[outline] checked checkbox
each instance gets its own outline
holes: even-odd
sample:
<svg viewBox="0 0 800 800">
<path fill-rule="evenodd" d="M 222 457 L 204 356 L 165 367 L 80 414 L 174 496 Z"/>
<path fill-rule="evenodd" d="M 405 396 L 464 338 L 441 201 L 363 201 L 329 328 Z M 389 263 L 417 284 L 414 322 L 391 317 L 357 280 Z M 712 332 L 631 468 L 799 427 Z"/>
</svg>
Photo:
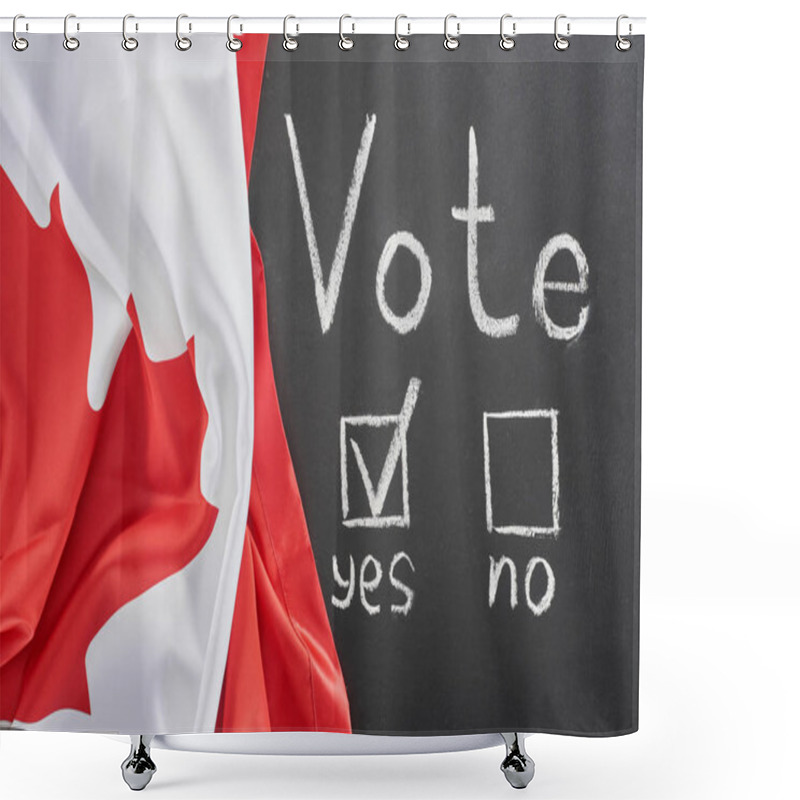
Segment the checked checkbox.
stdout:
<svg viewBox="0 0 800 800">
<path fill-rule="evenodd" d="M 343 522 L 346 527 L 374 527 L 378 528 L 397 527 L 409 528 L 410 522 L 408 483 L 407 433 L 418 396 L 421 382 L 418 378 L 412 378 L 409 383 L 400 413 L 393 415 L 365 415 L 341 417 L 340 429 L 341 483 Z M 392 433 L 385 459 L 376 481 L 371 477 L 361 445 L 349 434 L 359 427 L 371 429 L 388 428 Z M 370 514 L 365 516 L 350 516 L 351 502 L 348 470 L 350 453 L 353 458 L 365 492 Z M 402 514 L 384 513 L 390 488 L 399 462 L 401 467 Z"/>
</svg>

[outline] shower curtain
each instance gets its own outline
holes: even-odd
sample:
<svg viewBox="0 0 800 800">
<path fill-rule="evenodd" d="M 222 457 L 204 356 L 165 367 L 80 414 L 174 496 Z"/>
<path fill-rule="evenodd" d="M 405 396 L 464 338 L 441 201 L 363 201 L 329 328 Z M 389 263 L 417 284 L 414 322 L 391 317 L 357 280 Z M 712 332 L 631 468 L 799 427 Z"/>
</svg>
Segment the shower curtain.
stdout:
<svg viewBox="0 0 800 800">
<path fill-rule="evenodd" d="M 515 731 L 602 735 L 630 733 L 638 726 L 638 649 L 641 315 L 641 200 L 643 36 L 622 52 L 612 36 L 577 36 L 561 51 L 544 35 L 518 36 L 512 50 L 500 49 L 496 36 L 464 36 L 456 50 L 444 49 L 441 36 L 419 35 L 402 51 L 387 36 L 361 35 L 344 51 L 332 35 L 302 35 L 294 51 L 278 36 L 247 34 L 232 53 L 224 35 L 198 35 L 184 52 L 170 34 L 142 34 L 133 52 L 121 47 L 118 34 L 85 34 L 71 51 L 60 36 L 39 34 L 24 51 L 0 47 L 0 725 L 7 728 L 132 733 L 320 731 L 423 735 Z"/>
</svg>

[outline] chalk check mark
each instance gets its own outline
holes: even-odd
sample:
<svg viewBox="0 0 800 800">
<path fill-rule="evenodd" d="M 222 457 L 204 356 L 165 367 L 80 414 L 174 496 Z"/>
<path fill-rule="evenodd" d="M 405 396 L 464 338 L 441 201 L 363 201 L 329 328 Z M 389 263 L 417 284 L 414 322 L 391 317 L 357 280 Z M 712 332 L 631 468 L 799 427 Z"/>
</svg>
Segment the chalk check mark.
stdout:
<svg viewBox="0 0 800 800">
<path fill-rule="evenodd" d="M 350 441 L 367 494 L 371 513 L 376 517 L 381 514 L 389 488 L 397 466 L 418 395 L 420 383 L 419 379 L 411 378 L 397 424 L 381 473 L 377 486 L 374 487 L 361 451 L 355 440 L 351 438 Z"/>
<path fill-rule="evenodd" d="M 349 526 L 364 526 L 387 527 L 393 525 L 408 527 L 409 521 L 407 475 L 407 433 L 418 396 L 421 382 L 418 378 L 412 378 L 409 383 L 400 413 L 396 415 L 342 417 L 342 496 L 345 524 Z M 372 480 L 361 449 L 354 438 L 345 439 L 345 427 L 348 423 L 352 426 L 381 427 L 393 424 L 394 430 L 387 454 L 376 485 Z M 345 448 L 348 441 L 354 455 L 367 497 L 371 515 L 369 518 L 348 518 L 349 508 Z M 404 511 L 402 516 L 381 516 L 399 460 L 402 464 L 403 498 Z"/>
</svg>

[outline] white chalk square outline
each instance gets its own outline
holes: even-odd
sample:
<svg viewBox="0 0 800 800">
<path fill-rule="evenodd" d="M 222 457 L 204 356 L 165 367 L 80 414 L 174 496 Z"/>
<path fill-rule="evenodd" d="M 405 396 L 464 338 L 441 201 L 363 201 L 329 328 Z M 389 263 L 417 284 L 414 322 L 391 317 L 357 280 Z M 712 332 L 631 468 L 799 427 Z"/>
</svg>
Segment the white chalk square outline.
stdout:
<svg viewBox="0 0 800 800">
<path fill-rule="evenodd" d="M 487 531 L 529 537 L 540 535 L 557 536 L 560 530 L 559 515 L 559 475 L 558 452 L 558 411 L 554 409 L 531 409 L 502 412 L 483 412 L 484 463 Z M 552 482 L 551 492 L 552 502 L 552 525 L 548 527 L 517 525 L 494 526 L 491 487 L 490 454 L 488 424 L 488 419 L 516 419 L 547 418 L 550 417 L 551 433 Z"/>
<path fill-rule="evenodd" d="M 343 524 L 348 527 L 375 527 L 382 528 L 393 527 L 410 528 L 410 517 L 408 483 L 407 436 L 404 435 L 401 444 L 401 457 L 403 511 L 403 515 L 358 517 L 348 518 L 349 508 L 349 489 L 347 467 L 348 466 L 346 429 L 348 424 L 354 427 L 384 427 L 394 424 L 399 426 L 401 421 L 401 414 L 393 415 L 363 415 L 342 417 L 340 424 L 340 447 Z"/>
</svg>

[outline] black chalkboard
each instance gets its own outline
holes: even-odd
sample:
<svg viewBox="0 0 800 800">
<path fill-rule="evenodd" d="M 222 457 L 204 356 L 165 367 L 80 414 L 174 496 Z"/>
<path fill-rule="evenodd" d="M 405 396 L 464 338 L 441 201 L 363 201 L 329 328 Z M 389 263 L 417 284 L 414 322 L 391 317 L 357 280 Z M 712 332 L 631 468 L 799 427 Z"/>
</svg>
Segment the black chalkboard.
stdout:
<svg viewBox="0 0 800 800">
<path fill-rule="evenodd" d="M 342 54 L 332 36 L 303 35 L 297 52 L 285 53 L 279 36 L 269 40 L 250 187 L 252 225 L 265 262 L 270 339 L 280 405 L 357 732 L 401 734 L 531 731 L 600 735 L 629 733 L 638 726 L 638 572 L 640 453 L 641 168 L 643 37 L 622 54 L 611 37 L 574 37 L 567 51 L 557 52 L 549 36 L 520 36 L 513 51 L 503 52 L 496 36 L 465 36 L 456 52 L 445 51 L 440 36 L 414 36 L 408 52 L 396 52 L 389 36 L 357 36 L 353 50 Z M 364 170 L 346 249 L 343 218 L 360 147 Z M 319 258 L 317 289 L 300 185 L 304 182 Z M 470 152 L 473 144 L 478 197 L 470 204 Z M 342 284 L 330 281 L 338 242 Z M 468 256 L 469 230 L 478 231 L 475 257 Z"/>
</svg>

